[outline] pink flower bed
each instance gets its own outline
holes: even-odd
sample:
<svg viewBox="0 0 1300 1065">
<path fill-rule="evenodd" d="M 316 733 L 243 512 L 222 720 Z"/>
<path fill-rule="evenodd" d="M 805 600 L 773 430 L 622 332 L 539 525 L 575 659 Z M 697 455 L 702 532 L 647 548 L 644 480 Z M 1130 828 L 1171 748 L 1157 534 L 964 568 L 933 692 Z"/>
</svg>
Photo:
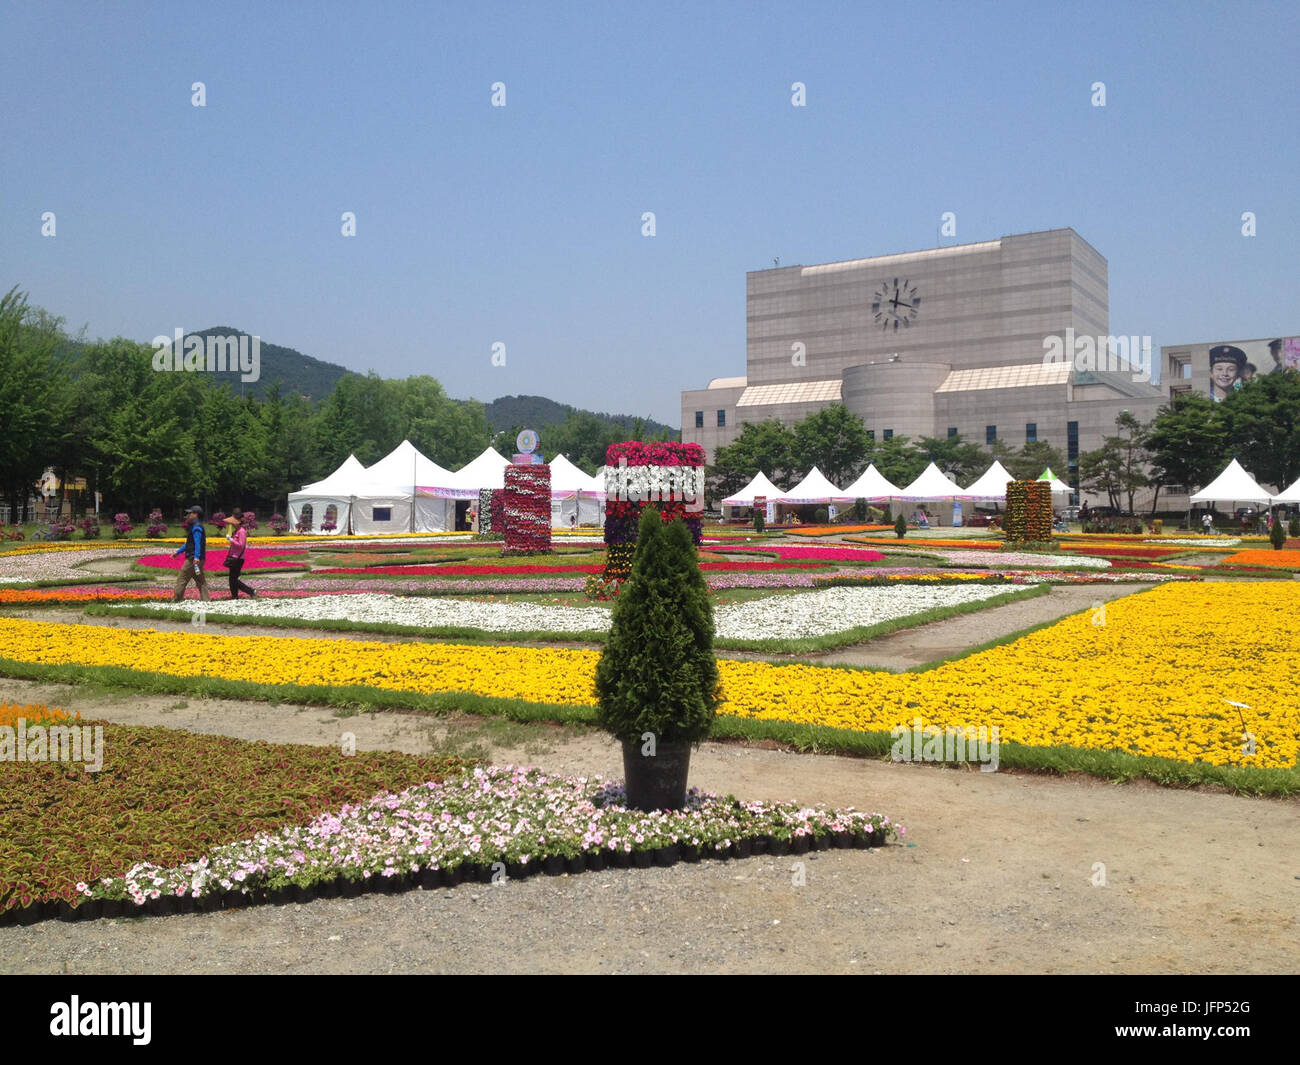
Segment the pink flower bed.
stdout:
<svg viewBox="0 0 1300 1065">
<path fill-rule="evenodd" d="M 781 560 L 815 560 L 839 562 L 873 562 L 883 560 L 885 556 L 880 552 L 872 550 L 843 547 L 802 545 L 745 545 L 725 548 L 727 552 L 738 551 L 757 551 L 771 554 L 775 553 Z"/>
<path fill-rule="evenodd" d="M 244 573 L 257 570 L 278 569 L 308 569 L 306 565 L 282 560 L 287 556 L 304 556 L 308 552 L 301 550 L 247 547 L 245 551 Z M 151 568 L 179 571 L 185 562 L 185 557 L 169 554 L 144 555 L 137 560 L 140 565 Z M 213 542 L 209 540 L 204 573 L 225 573 L 221 563 L 226 556 L 227 546 L 223 540 Z"/>
</svg>

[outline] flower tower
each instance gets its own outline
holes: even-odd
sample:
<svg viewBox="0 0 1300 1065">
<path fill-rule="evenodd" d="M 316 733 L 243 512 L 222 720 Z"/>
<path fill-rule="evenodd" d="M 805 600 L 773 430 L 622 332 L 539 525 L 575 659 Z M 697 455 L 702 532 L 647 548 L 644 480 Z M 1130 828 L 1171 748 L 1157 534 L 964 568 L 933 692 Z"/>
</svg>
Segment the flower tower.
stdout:
<svg viewBox="0 0 1300 1065">
<path fill-rule="evenodd" d="M 1006 504 L 1007 508 L 1005 527 L 1006 540 L 1010 543 L 1046 543 L 1052 540 L 1052 512 L 1050 484 L 1046 481 L 1032 480 L 1028 481 L 1010 481 L 1006 487 Z"/>
<path fill-rule="evenodd" d="M 551 488 L 550 467 L 542 462 L 540 453 L 535 453 L 538 445 L 537 433 L 524 429 L 516 440 L 520 452 L 514 456 L 514 462 L 505 468 L 503 496 L 504 539 L 503 554 L 529 554 L 546 553 L 551 550 Z"/>
<path fill-rule="evenodd" d="M 701 543 L 704 494 L 704 450 L 696 443 L 645 443 L 630 441 L 609 446 L 606 453 L 605 487 L 606 499 L 604 534 L 607 551 L 607 562 L 603 577 L 607 581 L 621 581 L 629 575 L 642 510 L 648 505 L 656 506 L 665 523 L 682 516 L 696 546 Z"/>
</svg>

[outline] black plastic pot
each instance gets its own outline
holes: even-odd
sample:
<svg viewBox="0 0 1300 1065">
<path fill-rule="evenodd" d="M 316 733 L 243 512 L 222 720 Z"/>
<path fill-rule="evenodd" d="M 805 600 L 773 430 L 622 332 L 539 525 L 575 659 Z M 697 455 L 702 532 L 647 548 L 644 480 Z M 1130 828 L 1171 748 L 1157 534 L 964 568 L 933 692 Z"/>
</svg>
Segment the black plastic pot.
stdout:
<svg viewBox="0 0 1300 1065">
<path fill-rule="evenodd" d="M 606 856 L 604 852 L 599 851 L 586 854 L 586 862 L 588 870 L 593 871 L 602 871 L 606 866 Z"/>
<path fill-rule="evenodd" d="M 815 837 L 813 843 L 813 849 L 820 851 L 825 851 L 834 848 L 834 839 L 830 833 Z"/>
<path fill-rule="evenodd" d="M 543 867 L 546 875 L 551 876 L 557 876 L 565 873 L 565 860 L 563 856 L 559 855 L 550 855 L 545 858 Z"/>
<path fill-rule="evenodd" d="M 288 903 L 294 901 L 294 886 L 286 884 L 270 889 L 269 894 L 269 902 L 275 905 L 283 905 Z"/>
<path fill-rule="evenodd" d="M 614 868 L 623 869 L 631 868 L 632 863 L 632 854 L 619 848 L 612 852 L 612 864 Z"/>
<path fill-rule="evenodd" d="M 653 852 L 654 864 L 660 867 L 670 867 L 676 864 L 680 859 L 680 845 L 676 844 L 672 844 L 657 849 Z"/>
<path fill-rule="evenodd" d="M 466 874 L 466 868 L 462 863 L 449 870 L 444 870 L 444 881 L 447 887 L 456 887 L 464 882 Z"/>
<path fill-rule="evenodd" d="M 753 852 L 751 839 L 741 839 L 733 842 L 730 853 L 732 857 L 739 859 L 743 859 L 751 857 Z"/>
<path fill-rule="evenodd" d="M 346 898 L 355 898 L 361 895 L 363 888 L 363 881 L 357 878 L 344 878 L 341 883 L 340 888 L 340 896 Z"/>
<path fill-rule="evenodd" d="M 114 900 L 104 899 L 102 903 L 101 913 L 104 918 L 114 918 L 121 917 L 124 912 L 124 902 L 121 900 Z"/>
<path fill-rule="evenodd" d="M 570 874 L 579 874 L 585 872 L 587 868 L 586 858 L 580 854 L 578 856 L 567 858 L 565 862 L 566 871 Z"/>
<path fill-rule="evenodd" d="M 318 897 L 323 898 L 334 898 L 339 897 L 342 889 L 342 884 L 339 878 L 334 878 L 320 882 L 317 886 Z"/>
<path fill-rule="evenodd" d="M 791 853 L 791 841 L 775 837 L 770 837 L 768 848 L 768 853 L 773 856 L 783 856 Z"/>
<path fill-rule="evenodd" d="M 690 742 L 675 742 L 657 741 L 654 756 L 642 755 L 642 742 L 638 740 L 623 742 L 623 755 L 628 807 L 648 812 L 663 809 L 677 810 L 685 804 L 691 747 Z"/>
<path fill-rule="evenodd" d="M 433 868 L 427 867 L 422 869 L 419 875 L 420 879 L 420 886 L 424 889 L 429 890 L 436 889 L 442 885 L 442 875 L 440 870 Z"/>
<path fill-rule="evenodd" d="M 790 842 L 790 853 L 795 854 L 803 854 L 807 853 L 810 847 L 810 840 L 808 836 L 793 836 Z"/>
<path fill-rule="evenodd" d="M 886 845 L 886 837 L 883 830 L 876 830 L 868 835 L 868 847 L 880 847 Z"/>
<path fill-rule="evenodd" d="M 752 853 L 755 857 L 768 854 L 771 841 L 769 836 L 762 835 L 753 838 L 751 841 Z"/>
<path fill-rule="evenodd" d="M 632 855 L 633 863 L 634 867 L 640 869 L 646 869 L 652 866 L 654 860 L 652 850 L 635 850 Z"/>
</svg>

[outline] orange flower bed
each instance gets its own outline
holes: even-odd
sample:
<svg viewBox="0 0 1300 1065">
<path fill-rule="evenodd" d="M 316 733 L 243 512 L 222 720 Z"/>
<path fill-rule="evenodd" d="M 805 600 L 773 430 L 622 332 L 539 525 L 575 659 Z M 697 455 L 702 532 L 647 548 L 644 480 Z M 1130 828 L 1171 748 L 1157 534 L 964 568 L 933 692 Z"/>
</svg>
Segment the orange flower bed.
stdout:
<svg viewBox="0 0 1300 1065">
<path fill-rule="evenodd" d="M 33 704 L 21 705 L 14 703 L 2 703 L 0 707 L 0 727 L 16 728 L 19 719 L 24 719 L 27 726 L 39 724 L 53 724 L 80 719 L 80 713 L 70 714 L 64 710 L 48 707 L 44 704 Z"/>
<path fill-rule="evenodd" d="M 1223 565 L 1260 566 L 1264 567 L 1300 570 L 1300 550 L 1247 549 L 1236 552 L 1223 560 Z"/>
<path fill-rule="evenodd" d="M 38 589 L 0 589 L 0 605 L 10 604 L 67 603 L 136 600 L 156 600 L 170 597 L 172 593 L 166 589 L 155 589 L 148 591 L 135 591 L 108 589 L 80 590 L 64 590 L 57 588 Z"/>
<path fill-rule="evenodd" d="M 793 528 L 775 527 L 790 535 L 817 537 L 869 531 L 876 531 L 893 530 L 893 525 L 877 524 L 873 525 L 851 525 L 817 526 L 805 528 Z"/>
<path fill-rule="evenodd" d="M 879 546 L 892 545 L 896 547 L 921 546 L 947 548 L 1000 550 L 1003 542 L 999 540 L 986 539 L 924 538 L 909 535 L 902 540 L 877 538 L 855 537 L 850 538 L 850 542 Z"/>
</svg>

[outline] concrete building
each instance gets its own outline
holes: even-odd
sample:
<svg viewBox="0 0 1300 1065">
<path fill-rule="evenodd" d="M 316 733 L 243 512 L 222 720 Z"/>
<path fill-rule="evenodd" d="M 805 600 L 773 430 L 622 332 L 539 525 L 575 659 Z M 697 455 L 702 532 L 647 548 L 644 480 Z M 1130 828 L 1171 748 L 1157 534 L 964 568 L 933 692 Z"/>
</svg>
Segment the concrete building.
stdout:
<svg viewBox="0 0 1300 1065">
<path fill-rule="evenodd" d="M 1070 228 L 964 245 L 811 266 L 788 266 L 748 273 L 746 376 L 714 379 L 707 388 L 682 392 L 683 440 L 702 443 L 709 455 L 738 436 L 743 423 L 772 419 L 791 424 L 829 404 L 843 401 L 877 438 L 954 436 L 983 445 L 997 438 L 1016 448 L 1031 440 L 1047 441 L 1067 456 L 1067 468 L 1056 472 L 1077 486 L 1077 455 L 1100 446 L 1122 409 L 1148 420 L 1168 397 L 1167 389 L 1149 383 L 1153 366 L 1149 346 L 1143 356 L 1137 338 L 1109 338 L 1107 260 Z"/>
</svg>

